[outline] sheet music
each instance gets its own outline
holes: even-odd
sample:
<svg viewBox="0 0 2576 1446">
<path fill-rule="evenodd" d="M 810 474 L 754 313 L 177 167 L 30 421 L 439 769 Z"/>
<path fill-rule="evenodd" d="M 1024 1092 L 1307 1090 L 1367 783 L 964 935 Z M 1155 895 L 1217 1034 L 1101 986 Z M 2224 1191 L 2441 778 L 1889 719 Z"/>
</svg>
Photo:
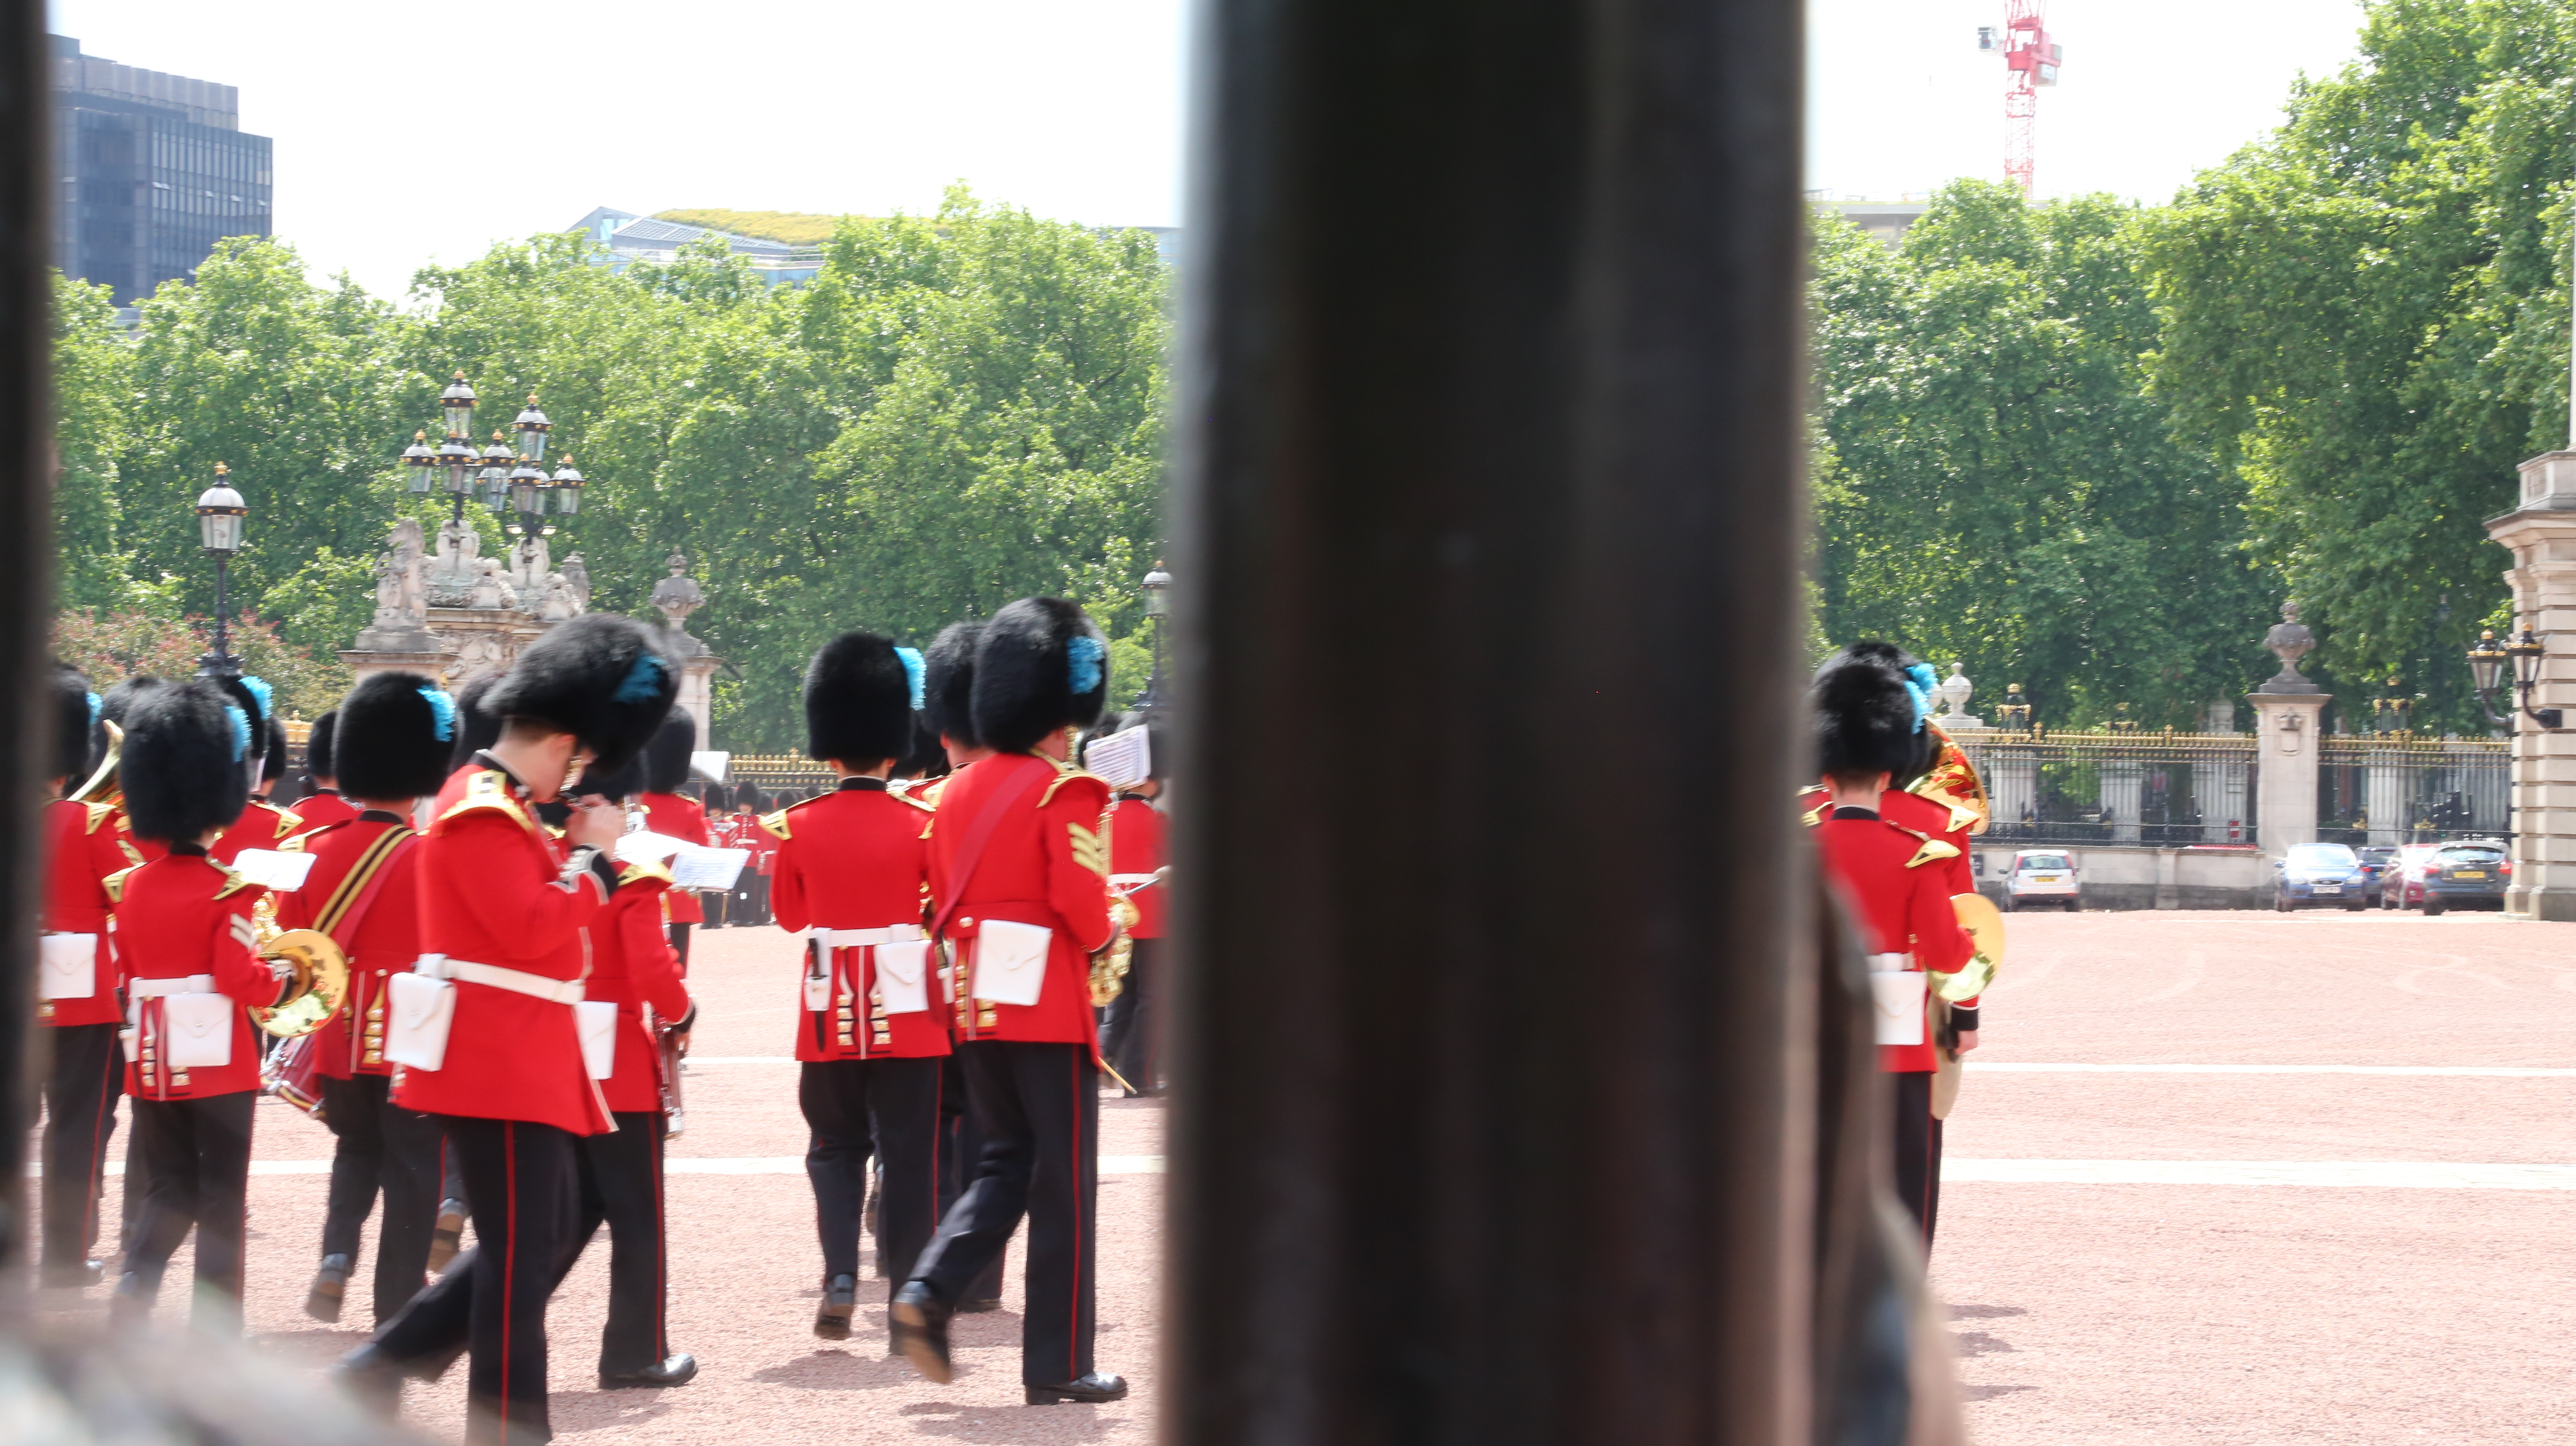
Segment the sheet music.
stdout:
<svg viewBox="0 0 2576 1446">
<path fill-rule="evenodd" d="M 751 856 L 749 850 L 733 848 L 712 848 L 682 843 L 672 859 L 675 886 L 714 891 L 728 891 L 732 889 L 740 872 Z"/>
<path fill-rule="evenodd" d="M 692 769 L 719 783 L 727 782 L 730 755 L 729 751 L 692 751 L 690 761 Z"/>
<path fill-rule="evenodd" d="M 241 851 L 232 865 L 235 872 L 253 883 L 282 892 L 300 889 L 316 861 L 314 854 L 253 849 Z"/>
<path fill-rule="evenodd" d="M 659 862 L 690 846 L 683 840 L 645 831 L 622 834 L 614 850 L 614 857 L 621 862 Z"/>
<path fill-rule="evenodd" d="M 1106 780 L 1113 788 L 1129 788 L 1151 778 L 1150 730 L 1143 727 L 1130 727 L 1107 737 L 1093 740 L 1084 751 L 1084 768 Z"/>
</svg>

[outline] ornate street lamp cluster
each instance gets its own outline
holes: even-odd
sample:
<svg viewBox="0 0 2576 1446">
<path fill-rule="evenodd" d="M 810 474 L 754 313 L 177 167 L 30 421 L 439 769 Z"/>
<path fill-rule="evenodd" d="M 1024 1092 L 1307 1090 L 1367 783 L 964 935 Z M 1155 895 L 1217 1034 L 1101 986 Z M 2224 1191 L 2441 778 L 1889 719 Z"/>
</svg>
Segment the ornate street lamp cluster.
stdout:
<svg viewBox="0 0 2576 1446">
<path fill-rule="evenodd" d="M 2499 715 L 2494 704 L 2509 685 L 2518 692 L 2518 711 L 2546 730 L 2556 730 L 2562 727 L 2562 709 L 2531 707 L 2547 647 L 2526 623 L 2516 637 L 2500 644 L 2490 628 L 2466 651 L 2475 691 L 2483 712 L 2492 725 L 2512 727 L 2512 714 Z M 2508 685 L 2507 666 L 2513 675 Z"/>
<path fill-rule="evenodd" d="M 427 443 L 425 432 L 416 432 L 413 444 L 401 454 L 410 473 L 409 491 L 424 495 L 432 491 L 436 474 L 443 472 L 452 503 L 451 521 L 460 521 L 468 496 L 492 508 L 516 537 L 551 535 L 555 528 L 544 520 L 549 511 L 562 516 L 577 515 L 584 478 L 567 454 L 551 476 L 541 467 L 552 423 L 537 406 L 534 394 L 514 420 L 515 447 L 495 428 L 490 444 L 478 450 L 469 441 L 479 397 L 460 369 L 439 399 L 445 438 L 434 450 Z"/>
</svg>

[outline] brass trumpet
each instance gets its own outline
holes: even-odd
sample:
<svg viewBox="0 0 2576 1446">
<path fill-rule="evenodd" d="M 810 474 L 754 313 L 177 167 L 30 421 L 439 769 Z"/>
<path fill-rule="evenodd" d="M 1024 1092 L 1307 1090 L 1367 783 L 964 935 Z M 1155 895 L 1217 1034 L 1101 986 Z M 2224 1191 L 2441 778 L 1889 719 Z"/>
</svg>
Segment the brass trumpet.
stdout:
<svg viewBox="0 0 2576 1446">
<path fill-rule="evenodd" d="M 270 900 L 263 898 L 253 913 L 259 932 L 258 957 L 267 961 L 288 963 L 295 975 L 295 990 L 277 1005 L 249 1009 L 253 1022 L 272 1036 L 294 1038 L 314 1033 L 340 1010 L 349 993 L 350 973 L 345 953 L 331 937 L 312 928 L 278 932 Z"/>
</svg>

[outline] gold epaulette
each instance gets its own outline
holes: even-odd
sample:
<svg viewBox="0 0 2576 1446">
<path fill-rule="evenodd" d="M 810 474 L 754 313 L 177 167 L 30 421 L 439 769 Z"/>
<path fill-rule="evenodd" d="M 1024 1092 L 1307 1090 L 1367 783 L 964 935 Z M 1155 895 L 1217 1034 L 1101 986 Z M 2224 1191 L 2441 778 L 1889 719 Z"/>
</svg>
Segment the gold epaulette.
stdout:
<svg viewBox="0 0 2576 1446">
<path fill-rule="evenodd" d="M 1991 820 L 1991 804 L 1983 782 L 1964 750 L 1936 725 L 1925 724 L 1937 744 L 1934 765 L 1907 790 L 1951 810 L 1951 832 L 1983 833 Z"/>
<path fill-rule="evenodd" d="M 260 887 L 227 866 L 219 864 L 212 865 L 225 876 L 226 881 L 213 897 L 219 900 L 226 898 L 246 888 Z"/>
<path fill-rule="evenodd" d="M 143 865 L 139 863 L 109 875 L 101 882 L 112 904 L 121 903 L 123 891 L 129 876 Z"/>
<path fill-rule="evenodd" d="M 273 805 L 263 803 L 259 806 L 267 809 L 277 817 L 274 838 L 282 840 L 302 830 L 304 826 L 301 816 L 289 810 L 279 808 Z"/>
<path fill-rule="evenodd" d="M 1036 806 L 1043 810 L 1063 786 L 1075 780 L 1087 780 L 1100 784 L 1104 790 L 1111 790 L 1108 780 L 1070 764 L 1048 760 L 1055 763 L 1058 770 L 1058 776 L 1050 782 L 1042 793 Z"/>
<path fill-rule="evenodd" d="M 118 811 L 118 805 L 92 802 L 82 805 L 88 811 L 83 833 L 95 833 L 102 823 L 114 817 Z"/>
<path fill-rule="evenodd" d="M 799 803 L 760 817 L 758 821 L 760 827 L 782 841 L 790 839 L 791 831 L 789 816 L 795 809 L 805 805 Z"/>
<path fill-rule="evenodd" d="M 628 864 L 620 870 L 618 877 L 621 886 L 646 880 L 657 879 L 667 885 L 675 884 L 675 876 L 669 867 L 658 862 L 637 861 Z"/>
<path fill-rule="evenodd" d="M 511 794 L 508 776 L 498 770 L 486 769 L 477 772 L 468 779 L 464 796 L 440 816 L 440 822 L 477 810 L 500 811 L 524 828 L 534 828 L 529 815 Z"/>
<path fill-rule="evenodd" d="M 1907 869 L 1919 867 L 1927 863 L 1961 857 L 1962 851 L 1958 847 L 1906 826 L 1882 819 L 1890 828 L 1920 841 L 1920 847 L 1906 865 Z"/>
<path fill-rule="evenodd" d="M 300 833 L 278 844 L 275 852 L 307 852 L 311 833 Z"/>
<path fill-rule="evenodd" d="M 937 810 L 935 802 L 915 797 L 910 784 L 899 786 L 890 784 L 887 790 L 889 795 L 899 801 L 922 811 L 935 814 Z"/>
<path fill-rule="evenodd" d="M 1820 796 L 1820 801 L 1812 808 L 1802 814 L 1802 824 L 1811 828 L 1820 825 L 1831 811 L 1831 793 L 1823 788 L 1812 785 L 1799 791 L 1794 797 L 1801 802 L 1811 795 Z"/>
</svg>

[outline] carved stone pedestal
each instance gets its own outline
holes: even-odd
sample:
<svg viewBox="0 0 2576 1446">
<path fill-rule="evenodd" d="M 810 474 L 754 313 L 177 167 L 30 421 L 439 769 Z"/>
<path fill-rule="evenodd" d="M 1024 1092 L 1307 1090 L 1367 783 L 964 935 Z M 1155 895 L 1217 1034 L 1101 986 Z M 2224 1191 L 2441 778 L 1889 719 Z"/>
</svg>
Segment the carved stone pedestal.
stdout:
<svg viewBox="0 0 2576 1446">
<path fill-rule="evenodd" d="M 2576 452 L 2555 452 L 2530 459 L 2520 465 L 2521 506 L 2484 524 L 2491 538 L 2511 551 L 2515 565 L 2505 573 L 2519 619 L 2548 645 L 2530 707 L 2563 709 L 2576 717 L 2576 657 L 2569 644 L 2576 636 Z M 2504 905 L 2510 914 L 2544 920 L 2576 920 L 2576 731 L 2546 731 L 2528 717 L 2515 717 L 2512 762 L 2513 877 Z"/>
</svg>

